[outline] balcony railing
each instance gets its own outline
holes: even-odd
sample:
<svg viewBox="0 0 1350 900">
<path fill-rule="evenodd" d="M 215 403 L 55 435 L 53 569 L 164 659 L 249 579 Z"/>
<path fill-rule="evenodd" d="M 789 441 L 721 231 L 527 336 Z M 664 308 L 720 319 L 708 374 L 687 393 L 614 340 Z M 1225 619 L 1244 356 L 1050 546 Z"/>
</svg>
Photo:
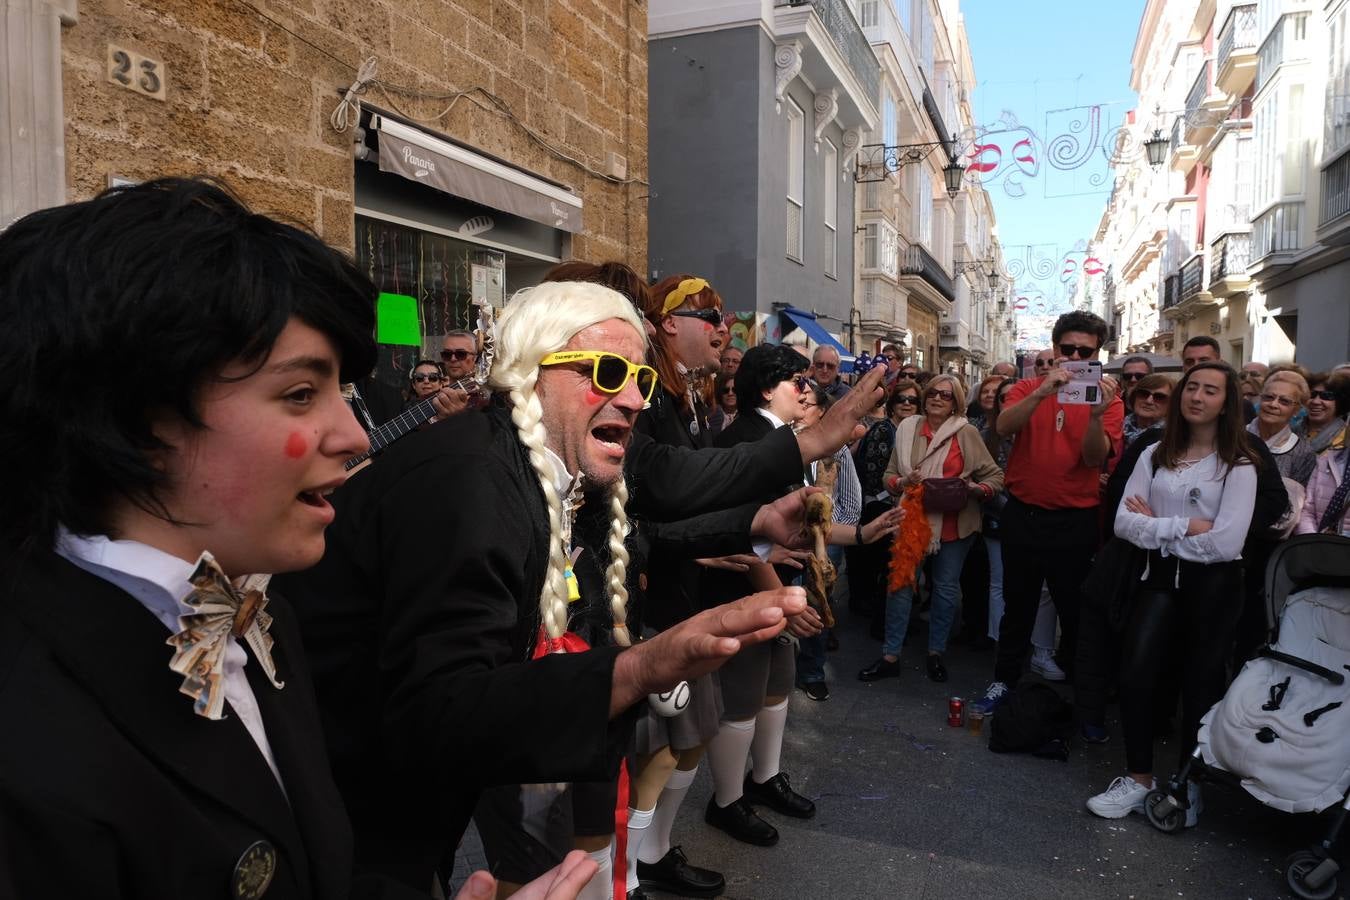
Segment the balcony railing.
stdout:
<svg viewBox="0 0 1350 900">
<path fill-rule="evenodd" d="M 899 271 L 901 275 L 918 275 L 949 301 L 955 301 L 955 293 L 953 280 L 937 261 L 925 248 L 918 244 L 911 244 L 901 250 Z"/>
<path fill-rule="evenodd" d="M 1325 226 L 1350 213 L 1350 151 L 1347 151 L 1323 170 L 1321 178 L 1321 225 Z"/>
<path fill-rule="evenodd" d="M 1256 4 L 1235 6 L 1231 9 L 1219 33 L 1217 57 L 1217 69 L 1222 71 L 1228 63 L 1233 54 L 1252 50 L 1256 48 L 1257 27 Z"/>
<path fill-rule="evenodd" d="M 1179 272 L 1166 276 L 1164 283 L 1163 299 L 1162 308 L 1167 309 L 1176 306 L 1180 299 L 1180 288 L 1181 276 Z"/>
<path fill-rule="evenodd" d="M 1251 256 L 1253 263 L 1275 253 L 1297 251 L 1300 247 L 1300 240 L 1302 201 L 1276 205 L 1261 215 L 1253 222 Z"/>
<path fill-rule="evenodd" d="M 1203 254 L 1197 254 L 1187 261 L 1182 267 L 1180 274 L 1179 300 L 1185 300 L 1201 292 L 1204 286 L 1204 258 Z"/>
<path fill-rule="evenodd" d="M 1228 278 L 1245 277 L 1251 251 L 1251 237 L 1249 233 L 1225 233 L 1212 243 L 1210 265 L 1211 272 L 1210 285 Z"/>
<path fill-rule="evenodd" d="M 860 85 L 865 96 L 876 99 L 880 93 L 880 71 L 874 52 L 845 0 L 775 0 L 774 7 L 812 7 L 821 20 L 827 33 L 844 58 Z"/>
<path fill-rule="evenodd" d="M 1193 117 L 1200 111 L 1205 99 L 1209 96 L 1211 85 L 1211 68 L 1212 64 L 1210 60 L 1205 60 L 1200 69 L 1195 80 L 1188 93 L 1186 101 L 1186 111 L 1188 117 Z"/>
</svg>

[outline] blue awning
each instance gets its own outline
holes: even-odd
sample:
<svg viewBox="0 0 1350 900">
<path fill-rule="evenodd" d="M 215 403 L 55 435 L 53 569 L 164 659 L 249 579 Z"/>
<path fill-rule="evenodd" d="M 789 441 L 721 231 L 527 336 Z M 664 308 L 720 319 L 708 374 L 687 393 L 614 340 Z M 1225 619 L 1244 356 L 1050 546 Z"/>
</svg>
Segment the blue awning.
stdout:
<svg viewBox="0 0 1350 900">
<path fill-rule="evenodd" d="M 853 353 L 829 333 L 817 320 L 817 316 L 813 313 L 791 307 L 787 307 L 779 312 L 792 324 L 783 328 L 784 335 L 798 326 L 812 340 L 818 344 L 832 347 L 839 353 L 841 360 L 840 370 L 844 373 L 850 373 L 855 358 Z"/>
</svg>

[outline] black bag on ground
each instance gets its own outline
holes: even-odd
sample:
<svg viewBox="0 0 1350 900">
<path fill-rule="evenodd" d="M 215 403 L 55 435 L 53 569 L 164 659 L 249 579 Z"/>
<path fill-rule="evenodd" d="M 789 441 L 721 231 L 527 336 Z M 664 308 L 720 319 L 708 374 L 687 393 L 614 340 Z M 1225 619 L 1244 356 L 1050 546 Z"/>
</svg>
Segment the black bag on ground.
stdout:
<svg viewBox="0 0 1350 900">
<path fill-rule="evenodd" d="M 1037 756 L 1066 760 L 1069 751 L 1065 737 L 1072 726 L 1073 713 L 1071 705 L 1052 688 L 1040 682 L 1019 684 L 1000 704 L 990 723 L 989 747 L 991 751 L 1001 753 L 1030 753 Z"/>
</svg>

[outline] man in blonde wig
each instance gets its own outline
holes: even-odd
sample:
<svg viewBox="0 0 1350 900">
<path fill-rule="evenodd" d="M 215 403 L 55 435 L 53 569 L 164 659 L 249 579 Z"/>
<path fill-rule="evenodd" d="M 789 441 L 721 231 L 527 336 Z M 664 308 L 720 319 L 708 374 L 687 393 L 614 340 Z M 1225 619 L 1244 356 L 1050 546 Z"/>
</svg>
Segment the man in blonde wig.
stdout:
<svg viewBox="0 0 1350 900">
<path fill-rule="evenodd" d="M 758 498 L 800 473 L 803 458 L 818 458 L 853 436 L 858 415 L 875 401 L 876 378 L 853 405 L 815 433 L 775 435 L 744 450 L 698 452 L 658 446 L 631 434 L 648 386 L 643 327 L 625 297 L 602 286 L 561 281 L 522 291 L 501 317 L 491 407 L 450 418 L 395 444 L 330 498 L 337 511 L 322 562 L 309 572 L 273 581 L 300 616 L 335 776 L 353 821 L 359 861 L 423 889 L 462 835 L 482 787 L 502 784 L 612 780 L 632 729 L 622 714 L 647 696 L 712 670 L 747 644 L 769 639 L 805 604 L 799 590 L 772 591 L 701 613 L 647 641 L 634 642 L 628 628 L 625 498 L 632 489 L 631 511 L 669 527 L 664 539 L 685 542 L 697 556 L 748 551 L 751 534 L 789 544 L 800 524 L 800 496 L 761 507 Z M 584 634 L 594 649 L 572 653 L 555 652 L 568 629 Z"/>
</svg>

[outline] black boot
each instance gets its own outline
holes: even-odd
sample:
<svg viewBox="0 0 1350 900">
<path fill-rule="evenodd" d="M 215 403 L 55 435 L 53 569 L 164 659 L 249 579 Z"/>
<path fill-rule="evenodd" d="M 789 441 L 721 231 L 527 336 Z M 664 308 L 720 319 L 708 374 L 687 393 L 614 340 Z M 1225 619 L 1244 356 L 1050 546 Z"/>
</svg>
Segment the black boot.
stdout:
<svg viewBox="0 0 1350 900">
<path fill-rule="evenodd" d="M 886 678 L 899 677 L 900 673 L 900 664 L 898 659 L 894 661 L 886 660 L 884 656 L 871 665 L 861 670 L 858 674 L 859 681 L 872 682 Z"/>
<path fill-rule="evenodd" d="M 747 775 L 744 784 L 744 797 L 753 803 L 765 805 L 779 813 L 797 818 L 808 819 L 814 816 L 816 811 L 814 803 L 791 789 L 787 776 L 780 772 L 761 784 L 754 781 L 751 775 Z"/>
<path fill-rule="evenodd" d="M 779 835 L 776 829 L 757 815 L 743 796 L 726 807 L 718 807 L 715 797 L 710 798 L 705 815 L 705 822 L 723 831 L 737 840 L 760 846 L 771 846 L 777 843 Z"/>
<path fill-rule="evenodd" d="M 637 871 L 641 887 L 685 897 L 711 898 L 721 895 L 725 888 L 723 875 L 713 871 L 690 865 L 680 846 L 674 846 L 656 863 L 637 862 Z"/>
</svg>

